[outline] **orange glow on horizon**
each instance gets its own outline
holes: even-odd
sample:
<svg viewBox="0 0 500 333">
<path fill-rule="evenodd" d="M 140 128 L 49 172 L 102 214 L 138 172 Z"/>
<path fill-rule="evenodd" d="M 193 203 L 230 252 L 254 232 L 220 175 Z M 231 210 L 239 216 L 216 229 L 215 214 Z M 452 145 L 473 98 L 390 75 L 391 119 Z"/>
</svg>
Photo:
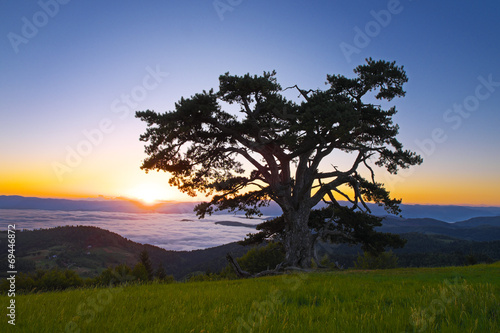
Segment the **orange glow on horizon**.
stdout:
<svg viewBox="0 0 500 333">
<path fill-rule="evenodd" d="M 460 182 L 452 180 L 446 181 L 431 180 L 423 181 L 420 179 L 415 179 L 398 185 L 395 189 L 391 190 L 391 196 L 395 198 L 402 198 L 402 204 L 438 205 L 482 206 L 500 206 L 500 197 L 499 192 L 488 183 L 482 184 L 473 180 L 461 180 Z"/>
<path fill-rule="evenodd" d="M 200 195 L 194 198 L 181 195 L 175 195 L 176 189 L 167 189 L 173 194 L 167 194 L 163 195 L 162 192 L 153 191 L 152 193 L 144 192 L 148 185 L 143 186 L 139 186 L 138 190 L 132 189 L 126 193 L 85 193 L 50 191 L 37 190 L 33 188 L 27 189 L 6 188 L 2 187 L 0 195 L 17 195 L 27 197 L 54 198 L 69 199 L 90 199 L 94 198 L 115 199 L 120 199 L 138 201 L 148 206 L 154 205 L 161 202 L 168 201 L 186 202 L 189 201 L 206 201 L 210 199 Z M 455 193 L 438 189 L 426 192 L 422 192 L 417 189 L 407 189 L 406 193 L 398 191 L 391 193 L 393 198 L 402 199 L 402 203 L 408 205 L 446 205 L 469 206 L 500 206 L 500 201 L 492 197 L 488 198 L 491 200 L 485 200 L 480 197 L 476 196 L 463 195 L 462 193 Z M 484 193 L 476 189 L 479 194 Z M 339 197 L 338 200 L 343 200 Z"/>
<path fill-rule="evenodd" d="M 160 201 L 165 201 L 172 200 L 172 195 L 169 190 L 169 189 L 153 183 L 142 183 L 130 189 L 124 196 L 139 200 L 148 205 L 152 205 Z"/>
<path fill-rule="evenodd" d="M 17 195 L 29 197 L 79 199 L 88 198 L 128 198 L 152 205 L 157 202 L 164 201 L 204 201 L 209 200 L 203 194 L 196 197 L 190 197 L 168 184 L 169 174 L 152 172 L 146 174 L 139 170 L 115 170 L 107 172 L 85 169 L 77 170 L 63 182 L 58 182 L 55 178 L 50 169 L 27 170 L 27 168 L 15 170 L 2 170 L 2 175 L 7 175 L 0 178 L 0 195 Z M 403 198 L 403 204 L 453 205 L 480 206 L 500 206 L 500 193 L 496 188 L 495 183 L 500 183 L 493 178 L 475 179 L 462 179 L 458 182 L 452 174 L 447 178 L 442 176 L 422 175 L 415 174 L 398 182 L 385 181 L 381 179 L 391 193 L 391 198 Z"/>
</svg>

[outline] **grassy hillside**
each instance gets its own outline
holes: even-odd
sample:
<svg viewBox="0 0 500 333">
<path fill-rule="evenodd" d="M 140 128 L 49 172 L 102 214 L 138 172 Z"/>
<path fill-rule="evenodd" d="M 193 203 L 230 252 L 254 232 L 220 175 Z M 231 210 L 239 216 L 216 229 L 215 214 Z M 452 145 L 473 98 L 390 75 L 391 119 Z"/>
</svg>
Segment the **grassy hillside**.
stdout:
<svg viewBox="0 0 500 333">
<path fill-rule="evenodd" d="M 154 284 L 111 288 L 87 289 L 16 296 L 16 327 L 7 324 L 5 317 L 1 324 L 3 332 L 243 332 L 500 332 L 500 262 L 493 264 L 462 267 L 397 269 L 381 271 L 349 271 L 300 274 L 244 280 L 171 284 L 165 285 Z M 8 304 L 8 297 L 2 296 L 0 300 L 3 305 Z"/>
</svg>

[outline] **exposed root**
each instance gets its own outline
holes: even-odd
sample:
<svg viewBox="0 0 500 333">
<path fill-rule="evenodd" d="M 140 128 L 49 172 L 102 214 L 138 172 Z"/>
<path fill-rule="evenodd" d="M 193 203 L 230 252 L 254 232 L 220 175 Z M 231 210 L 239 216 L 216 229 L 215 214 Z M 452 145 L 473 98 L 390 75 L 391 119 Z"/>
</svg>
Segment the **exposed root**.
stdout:
<svg viewBox="0 0 500 333">
<path fill-rule="evenodd" d="M 226 258 L 231 265 L 237 276 L 241 278 L 254 278 L 266 276 L 279 275 L 284 274 L 290 272 L 303 272 L 305 273 L 313 271 L 310 269 L 305 269 L 293 266 L 289 266 L 283 267 L 284 263 L 278 264 L 275 269 L 270 270 L 266 270 L 255 274 L 252 274 L 246 271 L 242 270 L 238 262 L 234 259 L 230 253 L 226 254 Z"/>
<path fill-rule="evenodd" d="M 253 275 L 248 272 L 244 271 L 243 271 L 238 263 L 232 256 L 230 253 L 227 253 L 226 258 L 233 268 L 238 277 L 243 278 L 253 277 L 251 276 Z"/>
</svg>

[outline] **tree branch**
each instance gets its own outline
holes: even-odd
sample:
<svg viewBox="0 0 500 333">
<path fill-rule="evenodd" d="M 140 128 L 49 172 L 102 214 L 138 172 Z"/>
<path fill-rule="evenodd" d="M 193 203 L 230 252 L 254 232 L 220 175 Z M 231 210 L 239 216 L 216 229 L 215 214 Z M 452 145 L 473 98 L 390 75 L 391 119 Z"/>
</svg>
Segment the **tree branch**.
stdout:
<svg viewBox="0 0 500 333">
<path fill-rule="evenodd" d="M 301 89 L 296 85 L 288 87 L 282 90 L 285 91 L 289 89 L 296 88 L 304 98 L 308 101 L 309 101 L 309 96 L 307 94 L 314 91 L 314 90 L 311 89 L 307 91 Z"/>
</svg>

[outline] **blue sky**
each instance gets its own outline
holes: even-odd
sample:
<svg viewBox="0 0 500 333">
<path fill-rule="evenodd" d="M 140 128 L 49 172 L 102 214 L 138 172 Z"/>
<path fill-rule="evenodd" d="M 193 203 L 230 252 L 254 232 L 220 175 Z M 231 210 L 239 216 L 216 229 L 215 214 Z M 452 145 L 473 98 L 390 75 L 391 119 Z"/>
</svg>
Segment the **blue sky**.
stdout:
<svg viewBox="0 0 500 333">
<path fill-rule="evenodd" d="M 406 98 L 392 101 L 399 111 L 396 120 L 401 128 L 400 138 L 407 148 L 420 151 L 424 158 L 424 164 L 396 178 L 382 177 L 394 194 L 405 197 L 407 203 L 480 204 L 500 205 L 499 144 L 500 104 L 499 23 L 500 5 L 499 1 L 293 1 L 112 1 L 43 0 L 22 2 L 4 1 L 0 3 L 0 88 L 2 92 L 0 134 L 0 194 L 14 194 L 62 197 L 66 196 L 127 195 L 152 186 L 166 187 L 166 175 L 146 174 L 139 169 L 143 156 L 143 144 L 137 139 L 146 127 L 132 116 L 135 110 L 152 109 L 159 111 L 171 110 L 180 96 L 189 96 L 204 89 L 217 88 L 218 76 L 228 71 L 235 74 L 256 74 L 275 69 L 282 87 L 297 85 L 308 89 L 323 88 L 327 73 L 351 75 L 354 67 L 364 62 L 364 58 L 394 60 L 405 67 L 409 78 Z M 86 155 L 67 164 L 68 150 L 84 149 Z M 95 145 L 85 146 L 85 132 L 94 134 Z M 104 122 L 107 133 L 95 134 Z M 346 45 L 356 49 L 355 53 L 345 54 Z M 163 196 L 174 197 L 176 192 L 171 188 Z"/>
</svg>

